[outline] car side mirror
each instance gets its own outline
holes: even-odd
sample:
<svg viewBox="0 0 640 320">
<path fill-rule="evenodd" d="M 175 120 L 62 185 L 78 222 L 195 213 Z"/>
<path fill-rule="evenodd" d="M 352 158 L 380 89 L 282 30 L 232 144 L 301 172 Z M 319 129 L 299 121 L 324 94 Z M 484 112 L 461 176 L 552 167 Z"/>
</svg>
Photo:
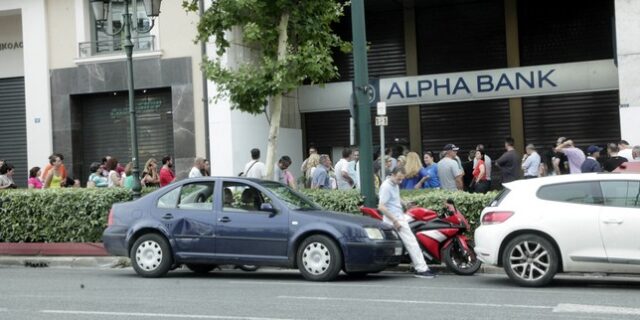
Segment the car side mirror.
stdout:
<svg viewBox="0 0 640 320">
<path fill-rule="evenodd" d="M 260 207 L 260 211 L 270 212 L 270 213 L 269 217 L 273 217 L 277 214 L 277 210 L 269 203 L 262 203 Z"/>
</svg>

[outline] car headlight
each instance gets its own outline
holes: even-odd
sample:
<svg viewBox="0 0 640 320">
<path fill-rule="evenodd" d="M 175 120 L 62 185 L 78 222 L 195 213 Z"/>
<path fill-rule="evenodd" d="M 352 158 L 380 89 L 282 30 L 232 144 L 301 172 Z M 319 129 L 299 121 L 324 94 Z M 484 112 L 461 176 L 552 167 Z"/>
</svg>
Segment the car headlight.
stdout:
<svg viewBox="0 0 640 320">
<path fill-rule="evenodd" d="M 364 228 L 368 238 L 374 240 L 383 240 L 384 238 L 383 234 L 380 229 L 376 228 Z"/>
</svg>

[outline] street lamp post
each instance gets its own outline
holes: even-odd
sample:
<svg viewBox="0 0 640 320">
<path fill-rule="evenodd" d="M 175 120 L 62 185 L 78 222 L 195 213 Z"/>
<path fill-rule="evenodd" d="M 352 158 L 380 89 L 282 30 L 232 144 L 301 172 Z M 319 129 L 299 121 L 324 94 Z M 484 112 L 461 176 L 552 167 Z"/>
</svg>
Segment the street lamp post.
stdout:
<svg viewBox="0 0 640 320">
<path fill-rule="evenodd" d="M 123 26 L 112 34 L 104 31 L 108 35 L 113 36 L 124 32 L 125 40 L 123 46 L 126 54 L 127 60 L 128 90 L 128 99 L 131 140 L 131 160 L 133 164 L 132 174 L 134 178 L 132 192 L 133 190 L 133 198 L 136 199 L 140 197 L 142 188 L 140 179 L 138 147 L 137 133 L 136 112 L 134 102 L 135 93 L 134 88 L 133 68 L 132 57 L 134 44 L 131 40 L 131 30 L 134 29 L 139 33 L 146 33 L 150 32 L 154 25 L 154 19 L 151 24 L 146 30 L 138 29 L 137 25 L 132 26 L 131 19 L 131 14 L 129 11 L 129 6 L 133 0 L 124 0 L 125 11 L 123 15 Z M 96 21 L 106 21 L 109 14 L 110 4 L 111 0 L 92 0 L 91 3 Z M 161 0 L 144 0 L 144 6 L 148 17 L 154 18 L 159 15 Z"/>
</svg>

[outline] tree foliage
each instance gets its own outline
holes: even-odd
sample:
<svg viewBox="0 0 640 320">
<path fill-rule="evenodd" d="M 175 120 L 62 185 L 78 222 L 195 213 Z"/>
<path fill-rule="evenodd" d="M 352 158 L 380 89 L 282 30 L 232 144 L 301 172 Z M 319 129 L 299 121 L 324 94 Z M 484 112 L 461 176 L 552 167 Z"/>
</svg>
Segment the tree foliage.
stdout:
<svg viewBox="0 0 640 320">
<path fill-rule="evenodd" d="M 241 46 L 248 46 L 257 55 L 250 61 L 240 61 L 238 65 L 230 68 L 222 64 L 219 59 L 205 61 L 203 67 L 209 79 L 213 80 L 220 88 L 218 97 L 228 97 L 234 108 L 254 114 L 263 112 L 270 97 L 284 94 L 305 83 L 324 83 L 339 76 L 331 54 L 337 49 L 349 51 L 351 45 L 332 32 L 332 24 L 336 23 L 343 14 L 346 3 L 333 0 L 214 0 L 204 13 L 197 27 L 199 41 L 215 40 L 218 57 L 222 57 L 232 45 L 227 36 L 235 27 L 242 32 L 242 43 L 236 43 Z M 283 59 L 278 57 L 279 25 L 284 15 L 288 15 L 286 53 Z M 183 7 L 191 12 L 198 9 L 198 0 L 183 0 Z"/>
</svg>

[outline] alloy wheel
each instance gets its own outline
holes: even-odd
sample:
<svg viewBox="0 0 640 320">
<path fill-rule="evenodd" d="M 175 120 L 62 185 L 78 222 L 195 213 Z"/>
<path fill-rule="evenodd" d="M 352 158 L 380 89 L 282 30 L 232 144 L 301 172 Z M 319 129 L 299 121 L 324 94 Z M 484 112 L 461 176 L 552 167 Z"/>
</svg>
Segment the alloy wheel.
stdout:
<svg viewBox="0 0 640 320">
<path fill-rule="evenodd" d="M 551 263 L 549 253 L 541 244 L 534 241 L 524 241 L 514 246 L 509 255 L 510 267 L 515 275 L 524 280 L 533 281 L 540 279 L 548 273 Z"/>
</svg>

